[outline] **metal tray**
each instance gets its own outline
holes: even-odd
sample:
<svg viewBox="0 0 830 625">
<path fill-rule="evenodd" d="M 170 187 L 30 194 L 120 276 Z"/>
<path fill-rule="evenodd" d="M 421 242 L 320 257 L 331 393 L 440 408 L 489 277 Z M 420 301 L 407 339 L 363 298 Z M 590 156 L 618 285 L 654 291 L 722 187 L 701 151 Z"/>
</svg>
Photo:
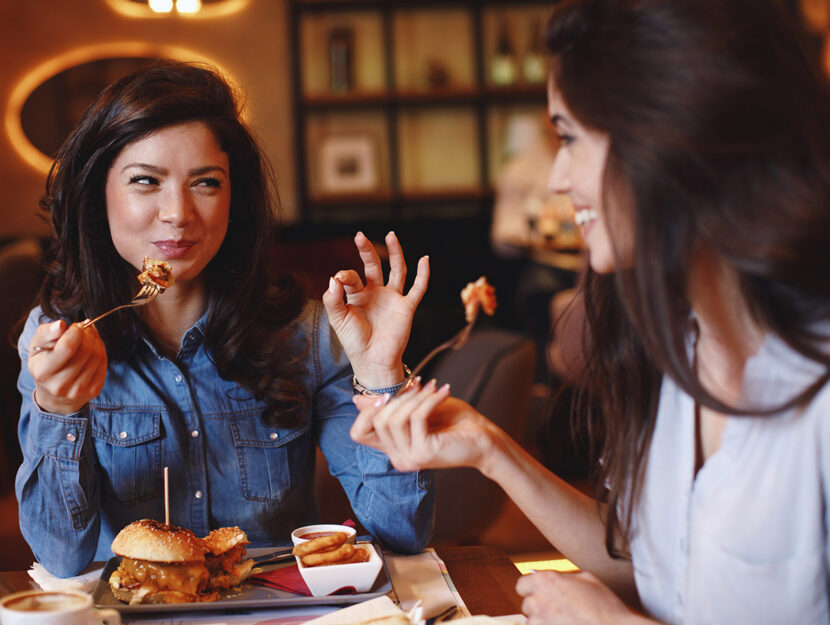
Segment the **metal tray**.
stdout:
<svg viewBox="0 0 830 625">
<path fill-rule="evenodd" d="M 122 602 L 115 598 L 110 589 L 108 582 L 110 575 L 120 565 L 121 557 L 114 557 L 108 561 L 93 591 L 93 601 L 98 608 L 110 608 L 129 613 L 160 612 L 215 611 L 245 608 L 265 608 L 325 605 L 350 605 L 387 594 L 393 589 L 385 562 L 373 586 L 368 592 L 320 597 L 306 596 L 248 583 L 243 584 L 241 590 L 222 592 L 218 601 L 174 604 L 148 604 L 130 605 Z M 257 557 L 273 551 L 277 548 L 248 548 L 248 557 Z M 264 572 L 296 564 L 292 562 L 261 566 Z M 382 550 L 375 548 L 382 560 Z"/>
</svg>

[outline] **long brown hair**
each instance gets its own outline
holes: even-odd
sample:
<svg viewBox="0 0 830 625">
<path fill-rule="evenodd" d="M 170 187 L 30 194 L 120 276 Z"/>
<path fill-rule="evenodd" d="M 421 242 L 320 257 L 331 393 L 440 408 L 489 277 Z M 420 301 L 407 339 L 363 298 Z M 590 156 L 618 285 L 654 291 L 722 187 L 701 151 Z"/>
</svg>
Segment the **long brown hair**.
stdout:
<svg viewBox="0 0 830 625">
<path fill-rule="evenodd" d="M 287 277 L 270 284 L 268 267 L 275 227 L 276 189 L 267 159 L 241 118 L 239 100 L 228 82 L 211 67 L 160 60 L 113 83 L 92 104 L 61 147 L 47 181 L 47 190 L 40 207 L 49 214 L 53 232 L 52 244 L 46 255 L 46 275 L 39 302 L 48 316 L 78 322 L 129 300 L 135 289 L 135 269 L 119 256 L 111 240 L 105 203 L 105 182 L 110 165 L 125 146 L 167 126 L 198 120 L 210 127 L 230 161 L 231 197 L 229 228 L 221 247 L 206 268 L 208 292 L 205 344 L 221 376 L 238 382 L 268 404 L 264 417 L 275 425 L 288 425 L 299 420 L 309 399 L 300 381 L 299 356 L 290 347 L 294 332 L 291 323 L 301 311 L 305 299 L 298 285 Z M 135 340 L 136 317 L 131 313 L 113 315 L 97 324 L 111 360 L 126 359 Z"/>
<path fill-rule="evenodd" d="M 588 271 L 583 283 L 589 330 L 582 407 L 591 431 L 600 435 L 597 484 L 603 486 L 607 507 L 606 545 L 610 555 L 623 556 L 616 536 L 627 536 L 646 463 L 662 377 L 667 374 L 699 403 L 730 414 L 747 414 L 749 410 L 726 405 L 703 388 L 689 359 L 690 305 L 686 293 L 694 252 L 706 245 L 737 273 L 740 293 L 755 320 L 806 357 L 830 366 L 830 358 L 818 343 L 828 338 L 817 333 L 816 323 L 830 318 L 830 91 L 815 54 L 791 16 L 776 0 L 567 0 L 557 6 L 545 32 L 554 83 L 572 113 L 585 126 L 606 133 L 610 139 L 604 180 L 605 206 L 624 211 L 634 230 L 634 267 L 604 277 Z M 797 397 L 785 397 L 767 413 L 809 400 L 830 377 L 827 373 Z M 624 188 L 627 202 L 613 204 L 608 193 Z"/>
</svg>

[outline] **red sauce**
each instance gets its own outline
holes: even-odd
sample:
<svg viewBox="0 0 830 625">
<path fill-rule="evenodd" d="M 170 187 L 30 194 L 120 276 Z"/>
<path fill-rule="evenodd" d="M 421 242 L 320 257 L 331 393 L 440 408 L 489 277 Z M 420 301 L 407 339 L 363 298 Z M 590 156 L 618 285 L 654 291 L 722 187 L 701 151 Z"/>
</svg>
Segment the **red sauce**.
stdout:
<svg viewBox="0 0 830 625">
<path fill-rule="evenodd" d="M 339 532 L 327 531 L 320 532 L 313 532 L 299 536 L 300 539 L 306 540 L 310 540 L 316 538 L 334 535 Z"/>
</svg>

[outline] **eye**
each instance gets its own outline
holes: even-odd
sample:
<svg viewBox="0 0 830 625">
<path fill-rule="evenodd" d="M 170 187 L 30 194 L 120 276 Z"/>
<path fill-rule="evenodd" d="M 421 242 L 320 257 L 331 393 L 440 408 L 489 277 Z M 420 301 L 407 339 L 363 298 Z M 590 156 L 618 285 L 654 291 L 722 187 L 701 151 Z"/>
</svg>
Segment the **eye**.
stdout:
<svg viewBox="0 0 830 625">
<path fill-rule="evenodd" d="M 575 139 L 573 135 L 566 133 L 560 133 L 558 135 L 561 146 L 567 146 L 573 143 Z"/>
<path fill-rule="evenodd" d="M 148 185 L 158 185 L 159 183 L 158 179 L 152 176 L 146 175 L 135 175 L 130 178 L 130 184 Z"/>
<path fill-rule="evenodd" d="M 220 179 L 213 177 L 204 177 L 206 178 L 201 178 L 195 181 L 194 186 L 204 186 L 216 188 L 222 188 L 222 182 Z"/>
</svg>

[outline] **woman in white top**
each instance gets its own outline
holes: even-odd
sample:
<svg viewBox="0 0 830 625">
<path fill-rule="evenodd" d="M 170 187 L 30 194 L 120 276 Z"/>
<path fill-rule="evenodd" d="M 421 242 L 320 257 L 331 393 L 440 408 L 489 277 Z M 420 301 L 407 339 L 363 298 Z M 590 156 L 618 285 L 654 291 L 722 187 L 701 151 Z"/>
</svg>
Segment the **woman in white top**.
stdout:
<svg viewBox="0 0 830 625">
<path fill-rule="evenodd" d="M 774 0 L 574 0 L 557 4 L 545 37 L 552 60 L 548 110 L 562 142 L 550 175 L 551 189 L 570 195 L 589 250 L 589 268 L 582 285 L 587 321 L 582 396 L 574 414 L 586 420 L 596 451 L 597 499 L 587 497 L 550 473 L 484 417 L 431 382 L 392 401 L 359 399 L 362 409 L 351 435 L 386 452 L 399 470 L 471 465 L 500 484 L 555 546 L 583 570 L 578 574 L 535 573 L 521 578 L 517 587 L 531 625 L 660 621 L 668 623 L 826 623 L 830 620 L 828 528 L 830 492 L 830 342 L 830 92 L 827 79 L 791 16 Z"/>
</svg>

